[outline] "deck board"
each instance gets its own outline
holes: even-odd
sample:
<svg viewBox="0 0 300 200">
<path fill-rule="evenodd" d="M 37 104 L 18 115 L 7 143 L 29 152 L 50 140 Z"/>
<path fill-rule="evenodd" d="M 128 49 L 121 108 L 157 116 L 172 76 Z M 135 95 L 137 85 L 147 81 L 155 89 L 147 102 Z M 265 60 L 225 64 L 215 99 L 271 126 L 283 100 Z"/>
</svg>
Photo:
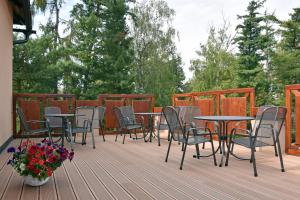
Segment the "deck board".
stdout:
<svg viewBox="0 0 300 200">
<path fill-rule="evenodd" d="M 174 142 L 172 145 L 168 162 L 164 161 L 168 145 L 167 141 L 163 140 L 161 147 L 157 146 L 157 140 L 152 143 L 145 143 L 141 140 L 135 141 L 127 138 L 124 145 L 121 141 L 114 142 L 114 136 L 107 136 L 105 143 L 100 136 L 96 138 L 96 150 L 89 144 L 85 146 L 75 144 L 75 159 L 71 162 L 66 162 L 57 170 L 46 185 L 39 187 L 30 187 L 23 184 L 23 179 L 6 164 L 9 157 L 4 151 L 0 156 L 0 199 L 44 200 L 57 199 L 100 199 L 111 200 L 115 199 L 126 200 L 138 199 L 149 200 L 171 199 L 175 200 L 190 199 L 243 199 L 247 200 L 262 199 L 274 200 L 279 199 L 300 199 L 299 187 L 300 183 L 300 157 L 284 155 L 284 161 L 286 172 L 282 173 L 280 169 L 279 159 L 275 157 L 272 148 L 256 152 L 257 160 L 258 177 L 253 177 L 253 169 L 249 161 L 240 161 L 230 156 L 229 166 L 220 168 L 213 165 L 212 157 L 196 159 L 191 157 L 195 152 L 194 147 L 188 147 L 182 171 L 178 169 L 182 154 L 181 147 Z M 249 150 L 237 148 L 238 155 L 249 156 Z M 200 151 L 204 154 L 209 153 L 210 149 L 207 144 L 207 149 Z M 18 145 L 18 139 L 11 144 Z M 217 159 L 219 163 L 220 156 L 218 153 Z"/>
</svg>

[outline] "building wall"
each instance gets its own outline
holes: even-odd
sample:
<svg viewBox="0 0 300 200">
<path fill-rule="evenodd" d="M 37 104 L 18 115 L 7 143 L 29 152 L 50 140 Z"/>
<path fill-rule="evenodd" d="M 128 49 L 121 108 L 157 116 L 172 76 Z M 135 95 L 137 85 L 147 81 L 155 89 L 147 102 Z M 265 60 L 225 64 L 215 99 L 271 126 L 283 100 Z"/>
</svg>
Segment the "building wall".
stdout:
<svg viewBox="0 0 300 200">
<path fill-rule="evenodd" d="M 9 5 L 8 0 L 0 0 L 0 26 L 1 24 L 0 31 L 0 146 L 4 144 L 12 135 L 12 76 L 12 54 L 13 42 L 12 25 L 13 23 L 11 7 Z"/>
</svg>

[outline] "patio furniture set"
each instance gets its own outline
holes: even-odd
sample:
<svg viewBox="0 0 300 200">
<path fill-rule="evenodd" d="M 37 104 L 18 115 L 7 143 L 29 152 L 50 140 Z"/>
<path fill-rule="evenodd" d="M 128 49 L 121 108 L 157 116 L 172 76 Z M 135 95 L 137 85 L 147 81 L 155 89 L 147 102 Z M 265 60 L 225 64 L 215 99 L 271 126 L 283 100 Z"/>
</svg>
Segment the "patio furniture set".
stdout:
<svg viewBox="0 0 300 200">
<path fill-rule="evenodd" d="M 281 167 L 281 171 L 284 172 L 284 168 L 279 137 L 282 127 L 284 123 L 287 110 L 283 107 L 273 106 L 263 106 L 259 108 L 255 118 L 244 116 L 202 116 L 199 107 L 193 106 L 182 106 L 176 107 L 168 106 L 163 108 L 161 112 L 151 112 L 135 113 L 132 106 L 125 106 L 121 107 L 114 107 L 113 112 L 118 123 L 117 133 L 115 139 L 116 142 L 119 135 L 123 136 L 123 145 L 127 134 L 134 140 L 142 139 L 146 142 L 152 142 L 153 138 L 157 137 L 159 147 L 162 139 L 160 133 L 162 129 L 168 130 L 168 135 L 166 139 L 169 141 L 165 162 L 169 161 L 168 160 L 172 142 L 175 141 L 182 146 L 182 156 L 180 165 L 180 169 L 182 169 L 185 157 L 187 146 L 195 146 L 196 152 L 193 158 L 208 157 L 212 156 L 214 165 L 217 166 L 216 154 L 220 151 L 221 157 L 219 165 L 221 168 L 225 159 L 225 166 L 229 166 L 229 159 L 230 155 L 242 160 L 248 160 L 253 164 L 254 176 L 257 176 L 257 172 L 255 154 L 257 147 L 274 146 L 275 156 L 279 156 Z M 95 143 L 93 131 L 95 128 L 99 128 L 101 132 L 104 142 L 105 138 L 103 132 L 103 123 L 105 112 L 105 107 L 92 107 L 86 106 L 82 107 L 78 107 L 74 114 L 62 114 L 58 107 L 46 107 L 44 111 L 45 115 L 45 121 L 26 121 L 24 114 L 20 108 L 17 109 L 23 131 L 26 138 L 36 133 L 47 133 L 51 141 L 57 143 L 52 137 L 52 133 L 60 127 L 62 133 L 60 136 L 61 144 L 64 145 L 64 138 L 68 141 L 73 149 L 73 145 L 76 141 L 76 135 L 82 133 L 82 139 L 81 144 L 86 144 L 86 135 L 91 132 L 93 147 L 95 149 Z M 251 150 L 250 158 L 242 158 L 236 155 L 233 151 L 235 145 L 240 145 Z M 206 155 L 201 155 L 199 146 L 201 143 L 204 150 L 206 143 L 210 143 L 211 149 L 211 153 Z M 45 128 L 35 129 L 31 129 L 29 123 L 46 123 Z M 240 128 L 240 123 L 249 121 L 255 122 L 251 125 L 248 123 L 248 129 L 244 129 Z M 219 144 L 217 149 L 215 149 L 214 140 L 217 136 Z M 138 137 L 137 133 L 142 133 L 142 137 Z M 233 128 L 229 128 L 229 124 L 233 124 Z M 147 129 L 145 125 L 148 120 L 148 124 Z"/>
</svg>

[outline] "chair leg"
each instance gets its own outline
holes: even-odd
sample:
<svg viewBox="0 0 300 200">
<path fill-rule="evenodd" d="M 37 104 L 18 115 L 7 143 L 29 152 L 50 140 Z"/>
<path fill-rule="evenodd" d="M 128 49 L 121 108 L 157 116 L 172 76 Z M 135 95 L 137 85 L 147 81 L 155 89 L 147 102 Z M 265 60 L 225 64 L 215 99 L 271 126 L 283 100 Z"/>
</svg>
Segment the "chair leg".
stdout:
<svg viewBox="0 0 300 200">
<path fill-rule="evenodd" d="M 158 146 L 160 146 L 160 130 L 158 128 L 157 132 L 158 142 Z"/>
<path fill-rule="evenodd" d="M 137 136 L 136 129 L 134 131 L 136 141 L 138 139 Z"/>
<path fill-rule="evenodd" d="M 273 142 L 274 142 L 274 146 L 275 156 L 278 157 L 278 153 L 276 145 L 276 143 L 275 139 L 274 134 L 272 134 Z"/>
<path fill-rule="evenodd" d="M 92 139 L 93 149 L 95 149 L 95 140 L 93 130 L 91 133 Z"/>
<path fill-rule="evenodd" d="M 226 166 L 228 166 L 229 156 L 230 152 L 234 151 L 233 150 L 233 144 L 231 139 L 229 142 L 228 151 L 226 155 L 225 167 Z M 231 146 L 232 144 L 232 148 L 231 150 Z"/>
<path fill-rule="evenodd" d="M 257 172 L 256 163 L 255 154 L 255 150 L 254 152 L 255 147 L 252 147 L 251 150 L 251 155 L 252 165 L 253 163 L 254 176 L 257 177 L 258 176 Z"/>
<path fill-rule="evenodd" d="M 212 154 L 213 152 L 214 165 L 217 166 L 217 163 L 215 153 L 213 141 L 213 138 L 209 139 L 211 140 Z"/>
<path fill-rule="evenodd" d="M 202 146 L 202 149 L 205 149 L 205 141 Z"/>
<path fill-rule="evenodd" d="M 102 128 L 102 126 L 100 126 L 100 130 L 103 138 L 104 143 L 105 141 L 105 137 L 104 132 Z"/>
<path fill-rule="evenodd" d="M 281 150 L 281 146 L 279 140 L 277 142 L 279 155 L 281 167 L 281 171 L 284 172 L 285 172 L 283 161 Z"/>
<path fill-rule="evenodd" d="M 172 141 L 172 137 L 171 136 L 169 143 L 166 157 L 165 162 L 167 162 L 169 154 Z"/>
<path fill-rule="evenodd" d="M 195 144 L 196 152 L 196 158 L 199 159 L 200 159 L 200 155 L 199 144 Z"/>
<path fill-rule="evenodd" d="M 117 142 L 117 138 L 119 133 L 119 131 L 116 133 L 115 142 Z"/>
<path fill-rule="evenodd" d="M 185 143 L 186 142 L 182 142 L 184 145 L 184 149 L 181 162 L 180 166 L 180 170 L 182 170 L 182 168 L 184 160 L 187 147 L 187 142 Z"/>
<path fill-rule="evenodd" d="M 123 145 L 125 141 L 125 138 L 126 134 L 124 132 L 123 141 Z"/>
<path fill-rule="evenodd" d="M 220 154 L 222 154 L 221 141 L 219 137 L 219 144 L 220 150 Z"/>
</svg>

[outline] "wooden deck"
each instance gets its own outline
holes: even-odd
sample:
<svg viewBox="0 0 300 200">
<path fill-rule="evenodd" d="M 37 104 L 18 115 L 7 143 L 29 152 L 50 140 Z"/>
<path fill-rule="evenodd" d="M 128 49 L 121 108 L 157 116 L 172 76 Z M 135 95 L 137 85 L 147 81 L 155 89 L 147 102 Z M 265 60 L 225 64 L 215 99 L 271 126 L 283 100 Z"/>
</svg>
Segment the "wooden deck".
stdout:
<svg viewBox="0 0 300 200">
<path fill-rule="evenodd" d="M 274 156 L 273 152 L 269 149 L 257 152 L 258 177 L 253 177 L 252 165 L 247 161 L 240 161 L 232 157 L 228 167 L 214 167 L 212 157 L 197 159 L 192 158 L 194 147 L 187 149 L 183 170 L 179 170 L 179 165 L 182 153 L 179 145 L 173 143 L 168 163 L 164 162 L 167 149 L 167 142 L 163 141 L 162 146 L 158 147 L 156 139 L 153 143 L 145 143 L 141 140 L 135 141 L 127 139 L 123 145 L 120 137 L 117 143 L 112 136 L 107 136 L 107 142 L 103 142 L 101 137 L 96 137 L 96 150 L 92 149 L 90 144 L 85 146 L 75 145 L 75 159 L 71 162 L 67 162 L 55 172 L 46 185 L 39 187 L 30 187 L 23 184 L 23 180 L 11 167 L 6 164 L 9 156 L 5 151 L 0 156 L 0 198 L 6 200 L 25 199 L 23 200 L 48 199 L 80 199 L 84 200 L 93 199 L 118 199 L 122 200 L 133 199 L 147 200 L 152 199 L 176 199 L 180 200 L 191 199 L 287 199 L 300 199 L 300 157 L 290 156 L 284 156 L 286 172 L 282 173 L 279 167 L 279 159 Z M 241 155 L 248 155 L 248 150 L 238 149 Z M 209 151 L 208 147 L 205 151 Z"/>
</svg>

